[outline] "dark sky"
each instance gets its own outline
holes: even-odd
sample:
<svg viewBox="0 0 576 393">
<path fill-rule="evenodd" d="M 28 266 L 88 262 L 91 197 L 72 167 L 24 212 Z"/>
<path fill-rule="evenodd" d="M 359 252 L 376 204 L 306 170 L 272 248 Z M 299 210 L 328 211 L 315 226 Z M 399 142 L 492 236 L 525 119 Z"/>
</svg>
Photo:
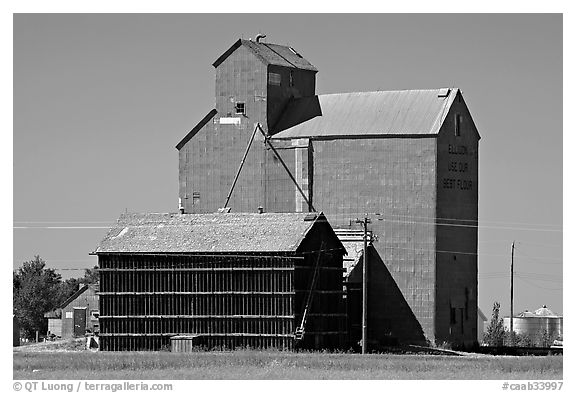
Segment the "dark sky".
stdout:
<svg viewBox="0 0 576 393">
<path fill-rule="evenodd" d="M 214 70 L 211 63 L 238 38 L 248 38 L 264 31 L 268 42 L 291 45 L 320 70 L 317 77 L 317 93 L 451 87 L 460 87 L 480 133 L 479 254 L 479 305 L 489 317 L 494 300 L 503 304 L 503 314 L 508 313 L 510 246 L 514 240 L 517 246 L 515 264 L 519 273 L 515 285 L 516 311 L 533 310 L 544 304 L 562 314 L 562 19 L 561 14 L 443 15 L 380 15 L 154 14 L 18 14 L 14 16 L 14 95 L 13 168 L 14 268 L 38 253 L 56 269 L 83 269 L 97 264 L 96 258 L 89 255 L 121 212 L 157 212 L 178 211 L 178 171 L 176 143 L 214 106 Z M 57 270 L 65 277 L 83 275 L 80 270 Z"/>
</svg>

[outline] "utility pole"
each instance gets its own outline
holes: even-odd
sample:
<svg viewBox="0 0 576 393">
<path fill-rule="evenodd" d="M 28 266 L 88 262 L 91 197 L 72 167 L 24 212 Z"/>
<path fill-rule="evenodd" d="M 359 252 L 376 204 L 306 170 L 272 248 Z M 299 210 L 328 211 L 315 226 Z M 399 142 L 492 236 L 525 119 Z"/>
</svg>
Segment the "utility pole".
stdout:
<svg viewBox="0 0 576 393">
<path fill-rule="evenodd" d="M 513 286 L 514 264 L 514 253 L 515 245 L 513 241 L 511 248 L 511 257 L 510 280 L 510 325 L 509 329 L 510 333 L 510 346 L 512 346 L 513 342 L 513 336 L 514 332 L 513 327 L 513 314 L 514 316 L 513 309 Z"/>
<path fill-rule="evenodd" d="M 368 255 L 367 249 L 368 247 L 368 236 L 367 225 L 372 222 L 367 216 L 362 219 L 357 219 L 355 223 L 360 223 L 363 227 L 364 231 L 363 242 L 363 259 L 362 282 L 362 355 L 367 353 L 367 289 L 368 288 L 367 283 Z"/>
</svg>

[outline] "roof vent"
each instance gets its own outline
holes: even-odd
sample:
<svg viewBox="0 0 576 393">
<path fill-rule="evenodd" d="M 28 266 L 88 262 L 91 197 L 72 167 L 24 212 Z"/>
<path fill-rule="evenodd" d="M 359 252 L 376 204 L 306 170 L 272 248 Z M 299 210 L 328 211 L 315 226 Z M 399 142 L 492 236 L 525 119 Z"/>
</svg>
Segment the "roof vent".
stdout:
<svg viewBox="0 0 576 393">
<path fill-rule="evenodd" d="M 260 40 L 267 37 L 266 36 L 265 34 L 258 34 L 255 38 L 256 43 L 260 43 Z"/>
</svg>

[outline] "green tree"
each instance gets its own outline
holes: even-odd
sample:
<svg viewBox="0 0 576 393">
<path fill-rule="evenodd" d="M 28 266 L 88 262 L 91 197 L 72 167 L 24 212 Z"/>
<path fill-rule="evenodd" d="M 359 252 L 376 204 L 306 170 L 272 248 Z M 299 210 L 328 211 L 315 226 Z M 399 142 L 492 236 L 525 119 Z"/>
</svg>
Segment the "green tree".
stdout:
<svg viewBox="0 0 576 393">
<path fill-rule="evenodd" d="M 13 304 L 14 312 L 26 337 L 31 338 L 35 337 L 35 332 L 45 333 L 47 328 L 47 322 L 43 314 L 53 309 L 58 305 L 60 292 L 61 276 L 52 269 L 46 268 L 45 262 L 38 254 L 34 259 L 23 263 L 24 264 L 13 273 Z"/>
<path fill-rule="evenodd" d="M 494 302 L 491 320 L 483 339 L 484 343 L 490 346 L 500 347 L 504 345 L 504 341 L 506 334 L 504 329 L 503 320 L 499 315 L 500 309 L 500 305 L 498 302 Z"/>
<path fill-rule="evenodd" d="M 537 341 L 537 345 L 541 347 L 549 347 L 553 344 L 553 339 L 546 328 L 541 328 L 538 333 Z"/>
<path fill-rule="evenodd" d="M 527 333 L 517 333 L 518 340 L 517 345 L 523 347 L 531 347 L 535 346 L 534 343 L 531 338 Z"/>
<path fill-rule="evenodd" d="M 95 266 L 91 269 L 85 269 L 84 277 L 80 278 L 70 278 L 61 283 L 58 296 L 58 304 L 62 303 L 76 292 L 79 288 L 80 284 L 96 284 L 99 280 L 99 275 L 98 268 L 99 267 Z"/>
</svg>

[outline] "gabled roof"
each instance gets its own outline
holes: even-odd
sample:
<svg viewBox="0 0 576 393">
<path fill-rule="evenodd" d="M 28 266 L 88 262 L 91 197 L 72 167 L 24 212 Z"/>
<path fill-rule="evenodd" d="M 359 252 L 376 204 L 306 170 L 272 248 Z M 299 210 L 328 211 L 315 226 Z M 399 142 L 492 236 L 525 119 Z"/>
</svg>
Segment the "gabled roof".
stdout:
<svg viewBox="0 0 576 393">
<path fill-rule="evenodd" d="M 266 64 L 276 65 L 293 68 L 308 70 L 317 72 L 318 70 L 309 62 L 291 47 L 275 44 L 261 42 L 257 42 L 249 40 L 239 39 L 212 64 L 216 69 L 228 56 L 241 46 L 244 46 L 250 50 Z"/>
<path fill-rule="evenodd" d="M 83 285 L 74 293 L 62 303 L 54 310 L 43 315 L 48 318 L 55 318 L 53 317 L 59 318 L 58 311 L 64 308 L 86 291 L 89 289 L 91 289 L 98 292 L 99 288 L 99 284 L 98 283 L 94 284 L 87 284 Z"/>
<path fill-rule="evenodd" d="M 407 135 L 432 136 L 438 134 L 450 107 L 459 92 L 458 88 L 443 89 L 361 92 L 320 95 L 296 99 L 289 105 L 273 131 L 277 133 L 272 138 L 279 139 L 314 137 L 380 136 L 403 136 Z"/>
<path fill-rule="evenodd" d="M 295 252 L 316 222 L 327 222 L 323 213 L 224 213 L 202 214 L 152 213 L 148 214 L 128 213 L 121 215 L 116 224 L 108 233 L 95 251 L 95 253 L 166 253 L 245 252 Z"/>
</svg>

